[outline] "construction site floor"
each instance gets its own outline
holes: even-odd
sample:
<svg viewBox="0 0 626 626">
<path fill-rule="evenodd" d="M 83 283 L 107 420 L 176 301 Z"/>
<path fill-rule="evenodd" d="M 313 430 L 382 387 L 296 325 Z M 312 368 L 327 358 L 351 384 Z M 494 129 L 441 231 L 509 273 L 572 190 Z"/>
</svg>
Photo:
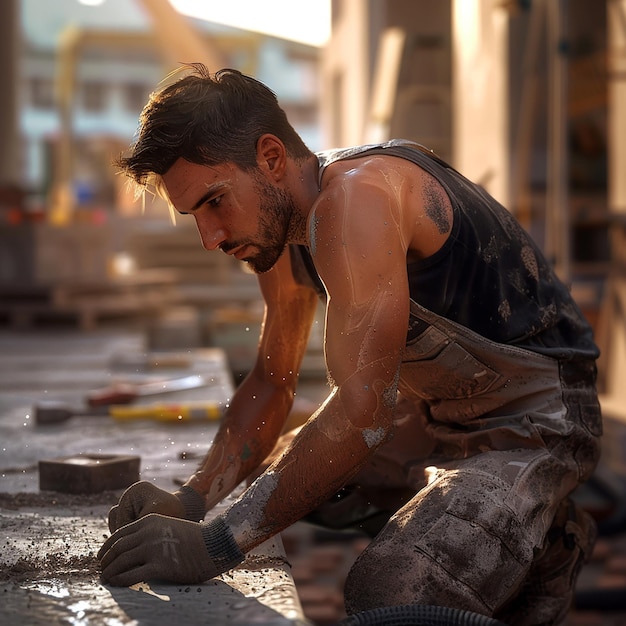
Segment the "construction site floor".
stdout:
<svg viewBox="0 0 626 626">
<path fill-rule="evenodd" d="M 46 399 L 77 406 L 86 392 L 111 382 L 121 362 L 127 373 L 134 357 L 149 353 L 143 331 L 106 328 L 87 333 L 71 329 L 0 331 L 0 595 L 3 607 L 0 622 L 17 624 L 132 625 L 187 624 L 244 624 L 332 626 L 344 617 L 343 583 L 351 565 L 370 540 L 359 532 L 333 532 L 300 522 L 283 532 L 277 540 L 261 547 L 237 570 L 201 585 L 142 584 L 132 588 L 113 588 L 102 584 L 95 555 L 108 533 L 105 515 L 122 491 L 114 490 L 88 495 L 40 491 L 38 461 L 80 453 L 140 455 L 142 478 L 173 491 L 194 469 L 209 445 L 218 425 L 214 422 L 164 424 L 145 420 L 121 424 L 107 417 L 76 416 L 56 425 L 41 426 L 35 423 L 34 405 Z M 626 626 L 626 528 L 599 537 L 591 562 L 582 571 L 577 589 L 584 606 L 571 608 L 565 626 Z M 208 400 L 227 401 L 233 387 L 225 368 L 212 361 L 213 385 L 172 395 L 174 401 Z M 327 390 L 322 380 L 303 383 L 301 392 L 315 402 L 322 400 Z M 611 437 L 624 436 L 624 425 L 612 425 Z"/>
</svg>

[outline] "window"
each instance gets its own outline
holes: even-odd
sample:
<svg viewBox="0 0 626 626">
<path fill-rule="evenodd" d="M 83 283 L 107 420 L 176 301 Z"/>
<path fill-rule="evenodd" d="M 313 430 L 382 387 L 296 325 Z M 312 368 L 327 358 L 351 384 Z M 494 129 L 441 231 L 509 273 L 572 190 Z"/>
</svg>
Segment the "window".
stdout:
<svg viewBox="0 0 626 626">
<path fill-rule="evenodd" d="M 41 77 L 35 77 L 30 79 L 29 88 L 30 93 L 29 95 L 32 106 L 38 109 L 52 109 L 55 107 L 54 88 L 54 84 L 53 79 Z"/>
<path fill-rule="evenodd" d="M 104 83 L 93 81 L 87 81 L 81 85 L 82 103 L 84 110 L 92 112 L 96 112 L 103 111 L 105 108 L 106 87 Z"/>
<path fill-rule="evenodd" d="M 131 112 L 140 112 L 143 108 L 147 101 L 151 88 L 145 84 L 137 83 L 129 83 L 123 86 L 123 93 L 124 105 L 127 110 Z"/>
</svg>

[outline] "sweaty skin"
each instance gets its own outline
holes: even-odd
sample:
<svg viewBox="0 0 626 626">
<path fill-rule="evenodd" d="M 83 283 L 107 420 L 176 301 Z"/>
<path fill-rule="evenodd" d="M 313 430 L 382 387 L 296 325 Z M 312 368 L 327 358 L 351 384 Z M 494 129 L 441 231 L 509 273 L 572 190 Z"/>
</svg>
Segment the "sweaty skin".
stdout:
<svg viewBox="0 0 626 626">
<path fill-rule="evenodd" d="M 285 255 L 272 271 L 262 277 L 262 291 L 271 290 L 282 304 L 276 307 L 266 307 L 262 330 L 259 354 L 253 369 L 237 390 L 204 462 L 186 484 L 205 496 L 205 506 L 207 511 L 218 503 L 253 472 L 274 447 L 292 404 L 301 360 L 305 350 L 316 307 L 316 295 L 293 284 L 290 289 L 281 284 L 281 274 L 289 268 L 289 259 Z M 294 326 L 289 336 L 284 336 L 283 329 L 292 324 L 294 320 L 299 320 L 299 327 Z"/>
<path fill-rule="evenodd" d="M 406 272 L 407 256 L 418 258 L 430 255 L 444 244 L 452 223 L 452 211 L 446 195 L 433 193 L 433 181 L 417 167 L 390 157 L 376 157 L 332 165 L 325 175 L 321 192 L 309 216 L 309 244 L 315 264 L 329 295 L 326 314 L 325 352 L 331 392 L 326 401 L 293 440 L 290 446 L 227 512 L 224 518 L 244 553 L 297 520 L 330 497 L 358 472 L 390 432 L 402 350 L 404 346 L 409 308 L 408 282 Z M 282 325 L 264 329 L 263 338 L 271 331 L 273 345 L 293 329 L 293 320 L 285 316 Z M 264 290 L 268 312 L 280 305 L 280 295 L 266 286 Z M 399 173 L 391 177 L 384 174 L 391 166 Z M 281 259 L 277 268 L 279 272 L 286 259 Z M 433 197 L 437 198 L 436 207 L 432 208 Z M 448 232 L 440 232 L 447 222 Z M 263 274 L 261 284 L 268 282 Z"/>
</svg>

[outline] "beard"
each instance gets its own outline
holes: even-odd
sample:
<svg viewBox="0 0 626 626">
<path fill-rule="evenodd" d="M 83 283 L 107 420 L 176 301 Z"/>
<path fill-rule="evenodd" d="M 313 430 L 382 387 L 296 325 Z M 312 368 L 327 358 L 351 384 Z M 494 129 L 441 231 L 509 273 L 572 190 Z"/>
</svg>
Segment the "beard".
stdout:
<svg viewBox="0 0 626 626">
<path fill-rule="evenodd" d="M 279 259 L 288 244 L 293 227 L 292 222 L 298 215 L 293 197 L 289 192 L 274 186 L 260 177 L 255 182 L 255 189 L 260 198 L 260 218 L 258 232 L 253 241 L 247 243 L 259 252 L 243 259 L 255 273 L 260 274 L 269 271 Z M 241 244 L 237 243 L 233 247 Z"/>
</svg>

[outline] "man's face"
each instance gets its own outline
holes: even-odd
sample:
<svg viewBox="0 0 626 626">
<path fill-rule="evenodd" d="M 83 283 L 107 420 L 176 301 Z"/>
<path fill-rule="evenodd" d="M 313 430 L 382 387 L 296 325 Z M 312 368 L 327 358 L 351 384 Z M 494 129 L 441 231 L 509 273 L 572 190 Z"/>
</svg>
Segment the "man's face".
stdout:
<svg viewBox="0 0 626 626">
<path fill-rule="evenodd" d="M 180 158 L 162 178 L 170 200 L 180 214 L 193 214 L 204 247 L 208 250 L 219 249 L 248 263 L 255 272 L 262 273 L 272 268 L 282 253 L 288 241 L 289 223 L 295 209 L 293 200 L 289 194 L 264 178 L 261 172 L 245 172 L 229 162 L 212 167 L 194 164 Z"/>
</svg>

